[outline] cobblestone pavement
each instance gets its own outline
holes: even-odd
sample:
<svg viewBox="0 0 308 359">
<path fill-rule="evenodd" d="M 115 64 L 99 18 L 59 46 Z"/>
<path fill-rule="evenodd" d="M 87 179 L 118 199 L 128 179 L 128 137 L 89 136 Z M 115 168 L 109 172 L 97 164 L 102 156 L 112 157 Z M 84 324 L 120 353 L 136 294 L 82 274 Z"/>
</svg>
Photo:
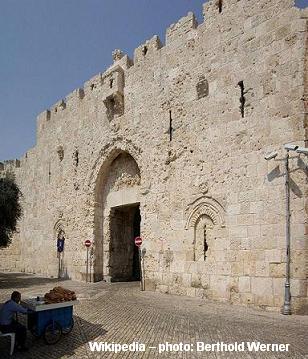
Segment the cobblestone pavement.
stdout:
<svg viewBox="0 0 308 359">
<path fill-rule="evenodd" d="M 42 338 L 33 338 L 29 332 L 28 339 L 28 345 L 30 349 L 28 353 L 15 353 L 14 358 L 30 359 L 57 358 L 164 358 L 168 357 L 183 358 L 308 358 L 308 317 L 302 316 L 286 316 L 276 313 L 271 313 L 248 308 L 213 302 L 197 298 L 180 297 L 150 292 L 141 292 L 138 283 L 81 283 L 68 280 L 59 283 L 57 279 L 49 279 L 18 273 L 0 274 L 0 303 L 4 302 L 9 296 L 13 290 L 19 290 L 24 297 L 31 297 L 43 294 L 54 286 L 59 285 L 75 290 L 80 302 L 74 309 L 75 326 L 70 334 L 62 337 L 57 344 L 50 346 L 46 345 Z M 290 344 L 290 349 L 288 353 L 280 352 L 249 352 L 246 347 L 245 352 L 197 352 L 196 342 L 215 343 L 220 342 L 229 343 L 258 341 L 264 343 L 283 343 Z M 112 352 L 91 352 L 88 342 L 92 341 L 122 344 L 136 342 L 145 344 L 146 348 L 145 352 L 121 352 L 116 354 Z M 158 345 L 166 342 L 176 344 L 183 342 L 190 344 L 194 351 L 184 352 L 166 352 L 158 353 Z M 7 338 L 0 338 L 0 359 L 9 358 L 9 343 Z M 152 349 L 148 346 L 156 346 Z"/>
</svg>

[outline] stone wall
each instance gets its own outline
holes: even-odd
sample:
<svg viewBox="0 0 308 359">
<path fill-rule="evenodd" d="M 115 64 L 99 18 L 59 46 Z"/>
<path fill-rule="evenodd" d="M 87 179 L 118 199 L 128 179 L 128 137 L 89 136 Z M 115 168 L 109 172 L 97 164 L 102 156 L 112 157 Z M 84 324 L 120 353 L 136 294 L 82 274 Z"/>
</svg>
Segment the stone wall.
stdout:
<svg viewBox="0 0 308 359">
<path fill-rule="evenodd" d="M 95 280 L 108 279 L 111 210 L 116 207 L 140 203 L 141 235 L 144 240 L 146 289 L 183 295 L 196 296 L 277 310 L 283 303 L 286 246 L 285 239 L 284 144 L 293 141 L 305 146 L 307 122 L 304 106 L 307 95 L 307 11 L 294 8 L 292 0 L 224 0 L 220 9 L 215 0 L 204 4 L 204 22 L 199 25 L 191 12 L 167 29 L 165 47 L 156 35 L 136 49 L 133 61 L 119 51 L 114 52 L 114 64 L 104 72 L 95 76 L 74 92 L 37 117 L 37 144 L 20 159 L 20 167 L 14 169 L 23 194 L 24 215 L 11 247 L 1 251 L 0 270 L 16 270 L 59 276 L 56 249 L 56 239 L 59 226 L 66 231 L 64 264 L 67 276 L 84 281 L 86 253 L 84 239 L 92 239 L 94 248 L 92 275 Z M 291 273 L 292 311 L 303 312 L 307 305 L 307 157 L 294 153 L 291 157 Z M 113 161 L 120 155 L 135 161 L 121 181 L 116 171 L 109 177 Z M 275 161 L 265 161 L 264 153 L 277 149 L 279 154 Z M 124 159 L 119 168 L 126 168 Z"/>
</svg>

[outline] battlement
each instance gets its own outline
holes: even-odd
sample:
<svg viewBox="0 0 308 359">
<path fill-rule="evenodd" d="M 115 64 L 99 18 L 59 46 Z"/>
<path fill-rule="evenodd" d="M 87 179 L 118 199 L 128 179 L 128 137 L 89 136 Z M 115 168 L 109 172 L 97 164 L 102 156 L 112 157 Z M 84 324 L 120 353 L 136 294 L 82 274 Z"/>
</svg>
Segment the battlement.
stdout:
<svg viewBox="0 0 308 359">
<path fill-rule="evenodd" d="M 5 160 L 4 162 L 0 162 L 0 172 L 15 172 L 15 170 L 21 166 L 20 161 L 21 160 L 15 159 L 13 160 Z"/>
<path fill-rule="evenodd" d="M 54 120 L 58 118 L 64 113 L 66 109 L 74 106 L 88 97 L 100 95 L 105 106 L 108 119 L 114 118 L 109 114 L 114 113 L 119 116 L 124 113 L 124 101 L 125 75 L 126 71 L 135 66 L 141 67 L 142 64 L 152 60 L 157 53 L 162 49 L 176 48 L 188 42 L 191 38 L 195 38 L 198 34 L 206 32 L 213 24 L 216 24 L 219 34 L 225 31 L 229 32 L 232 26 L 232 18 L 237 19 L 238 15 L 245 27 L 252 26 L 252 21 L 256 25 L 260 19 L 250 19 L 254 14 L 265 13 L 263 21 L 270 18 L 276 13 L 294 7 L 294 0 L 262 0 L 253 2 L 249 0 L 211 0 L 204 4 L 202 9 L 204 22 L 199 25 L 193 12 L 190 12 L 175 23 L 170 25 L 166 30 L 165 41 L 164 46 L 157 35 L 146 41 L 134 50 L 134 55 L 132 60 L 120 50 L 116 50 L 112 53 L 113 59 L 113 63 L 105 72 L 97 74 L 85 82 L 83 88 L 78 88 L 56 103 L 48 109 L 39 114 L 37 118 L 37 136 Z M 210 39 L 214 46 L 216 39 Z M 226 19 L 227 14 L 228 22 Z"/>
<path fill-rule="evenodd" d="M 156 51 L 162 48 L 162 44 L 161 41 L 157 35 L 155 35 L 149 40 L 148 40 L 143 44 L 138 47 L 134 50 L 134 64 L 136 64 L 143 61 L 143 60 L 151 58 Z"/>
<path fill-rule="evenodd" d="M 194 14 L 194 13 L 190 12 L 186 15 L 188 16 L 183 17 L 176 23 L 169 26 L 166 32 L 166 46 L 167 46 L 176 41 L 183 41 L 192 30 L 197 29 L 198 25 L 198 23 Z"/>
</svg>

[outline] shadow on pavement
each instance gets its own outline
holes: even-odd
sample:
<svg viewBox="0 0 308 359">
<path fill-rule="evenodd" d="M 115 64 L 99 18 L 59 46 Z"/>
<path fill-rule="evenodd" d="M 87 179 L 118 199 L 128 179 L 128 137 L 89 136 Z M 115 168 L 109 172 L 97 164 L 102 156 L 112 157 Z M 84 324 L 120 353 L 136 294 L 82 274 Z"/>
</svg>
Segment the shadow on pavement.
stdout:
<svg viewBox="0 0 308 359">
<path fill-rule="evenodd" d="M 0 337 L 0 358 L 3 359 L 13 358 L 22 359 L 32 359 L 46 357 L 46 352 L 48 352 L 48 358 L 56 359 L 66 357 L 74 356 L 80 358 L 88 356 L 86 351 L 87 351 L 85 344 L 91 341 L 103 341 L 102 337 L 108 332 L 100 324 L 96 324 L 86 321 L 80 317 L 74 315 L 74 320 L 75 324 L 71 333 L 62 336 L 59 342 L 53 345 L 46 344 L 43 338 L 34 338 L 28 330 L 27 335 L 27 345 L 29 348 L 29 352 L 14 352 L 12 357 L 9 355 L 10 345 L 10 340 L 6 337 Z M 26 326 L 25 318 L 20 318 L 20 322 Z"/>
<path fill-rule="evenodd" d="M 29 276 L 29 274 L 17 273 L 0 273 L 0 289 L 16 288 L 25 288 L 37 285 L 41 285 L 51 283 L 55 283 L 61 281 L 61 280 L 62 279 L 55 278 L 33 277 Z M 62 281 L 65 281 L 64 278 Z"/>
</svg>

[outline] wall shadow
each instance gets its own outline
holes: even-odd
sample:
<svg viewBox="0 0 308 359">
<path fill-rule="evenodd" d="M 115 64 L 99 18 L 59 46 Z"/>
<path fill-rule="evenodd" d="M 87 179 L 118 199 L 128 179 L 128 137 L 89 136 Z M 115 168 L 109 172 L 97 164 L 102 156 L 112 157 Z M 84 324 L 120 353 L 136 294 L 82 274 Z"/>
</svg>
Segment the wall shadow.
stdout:
<svg viewBox="0 0 308 359">
<path fill-rule="evenodd" d="M 0 273 L 0 289 L 5 289 L 14 288 L 16 289 L 21 288 L 25 288 L 37 285 L 41 285 L 51 283 L 56 283 L 65 281 L 66 279 L 53 278 L 35 277 L 31 277 L 31 275 L 22 273 Z"/>
</svg>

